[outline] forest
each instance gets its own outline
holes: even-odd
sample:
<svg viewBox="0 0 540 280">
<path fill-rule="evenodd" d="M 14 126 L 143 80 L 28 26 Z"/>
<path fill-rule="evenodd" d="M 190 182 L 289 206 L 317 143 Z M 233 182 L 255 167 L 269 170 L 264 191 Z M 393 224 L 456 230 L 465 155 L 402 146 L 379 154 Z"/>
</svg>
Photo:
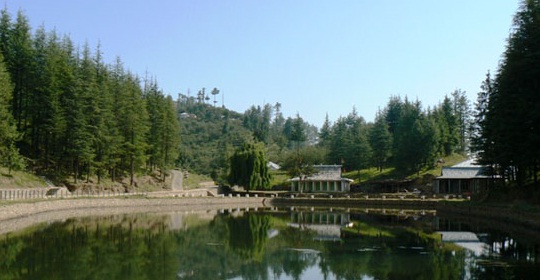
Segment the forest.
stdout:
<svg viewBox="0 0 540 280">
<path fill-rule="evenodd" d="M 472 117 L 472 110 L 464 92 L 457 90 L 444 97 L 440 104 L 432 108 L 423 108 L 420 101 L 410 101 L 407 97 L 403 98 L 397 96 L 391 97 L 386 107 L 379 112 L 374 122 L 368 122 L 353 108 L 351 112 L 332 123 L 328 118 L 320 129 L 304 121 L 300 115 L 285 118 L 281 112 L 281 104 L 258 106 L 253 106 L 241 114 L 219 107 L 215 107 L 203 98 L 181 95 L 177 106 L 181 115 L 180 124 L 181 140 L 180 164 L 183 168 L 210 175 L 219 182 L 226 182 L 231 155 L 246 142 L 260 143 L 264 148 L 268 160 L 277 163 L 285 170 L 292 170 L 296 165 L 339 164 L 348 171 L 370 168 L 383 169 L 393 167 L 403 176 L 434 166 L 439 158 L 458 153 L 467 153 L 467 149 Z"/>
<path fill-rule="evenodd" d="M 299 165 L 340 164 L 347 171 L 371 168 L 393 168 L 403 177 L 431 167 L 442 158 L 457 153 L 477 157 L 480 163 L 490 166 L 493 175 L 501 176 L 513 185 L 538 185 L 540 104 L 540 0 L 525 0 L 516 13 L 504 53 L 493 76 L 488 70 L 485 81 L 479 81 L 478 100 L 468 100 L 465 92 L 458 89 L 441 95 L 440 104 L 424 107 L 420 100 L 412 100 L 406 96 L 392 96 L 372 121 L 366 121 L 354 107 L 335 121 L 328 120 L 319 128 L 306 122 L 300 115 L 284 117 L 281 103 L 253 106 L 242 113 L 229 110 L 215 101 L 220 91 L 214 87 L 209 94 L 204 87 L 193 95 L 189 92 L 177 94 L 176 100 L 161 91 L 155 77 L 141 78 L 125 69 L 119 57 L 113 64 L 104 63 L 100 45 L 92 51 L 87 44 L 77 48 L 69 37 L 39 28 L 32 33 L 27 17 L 20 11 L 14 19 L 6 9 L 1 11 L 0 28 L 0 164 L 11 169 L 26 169 L 39 174 L 82 181 L 91 177 L 117 179 L 156 171 L 163 175 L 172 167 L 210 176 L 219 183 L 224 183 L 230 168 L 230 158 L 244 143 L 255 143 L 263 148 L 267 159 L 280 165 L 286 171 Z"/>
<path fill-rule="evenodd" d="M 99 45 L 93 52 L 87 44 L 77 48 L 68 36 L 61 36 L 54 31 L 46 31 L 42 26 L 32 34 L 28 19 L 22 12 L 18 12 L 14 20 L 5 8 L 1 11 L 0 24 L 0 116 L 2 120 L 0 128 L 0 153 L 2 162 L 9 170 L 26 168 L 33 172 L 59 179 L 73 178 L 74 182 L 96 176 L 98 184 L 104 178 L 130 178 L 131 185 L 137 173 L 157 170 L 162 173 L 173 167 L 178 157 L 179 141 L 179 126 L 173 99 L 163 94 L 155 80 L 146 76 L 143 80 L 126 69 L 119 58 L 112 64 L 105 64 Z"/>
</svg>

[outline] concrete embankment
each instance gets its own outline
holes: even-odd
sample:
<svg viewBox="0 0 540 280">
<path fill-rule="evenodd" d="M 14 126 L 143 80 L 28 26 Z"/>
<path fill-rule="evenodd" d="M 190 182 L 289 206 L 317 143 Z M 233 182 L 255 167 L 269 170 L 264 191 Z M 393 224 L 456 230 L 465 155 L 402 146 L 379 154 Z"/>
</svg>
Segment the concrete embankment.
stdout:
<svg viewBox="0 0 540 280">
<path fill-rule="evenodd" d="M 481 224 L 488 228 L 494 228 L 511 230 L 513 226 L 528 230 L 531 234 L 535 234 L 540 238 L 540 213 L 537 212 L 525 211 L 503 205 L 488 205 L 476 204 L 466 201 L 460 201 L 427 199 L 423 200 L 409 199 L 380 199 L 328 198 L 276 198 L 271 201 L 272 205 L 278 206 L 303 206 L 326 207 L 367 208 L 410 209 L 435 210 L 438 216 L 444 217 L 457 218 L 462 221 L 469 221 L 473 224 Z"/>
<path fill-rule="evenodd" d="M 351 208 L 356 207 L 360 208 L 365 207 L 381 207 L 396 208 L 419 209 L 426 209 L 424 210 L 436 209 L 440 203 L 440 200 L 427 200 L 393 199 L 369 198 L 371 199 L 345 198 L 275 198 L 271 200 L 271 204 L 277 206 L 309 206 L 332 207 L 349 207 Z"/>
<path fill-rule="evenodd" d="M 74 199 L 55 199 L 43 201 L 27 201 L 0 205 L 0 234 L 9 232 L 27 227 L 35 224 L 78 217 L 93 216 L 112 215 L 130 213 L 171 212 L 185 212 L 217 210 L 231 208 L 247 209 L 265 207 L 264 198 L 247 197 L 207 197 L 185 198 L 132 198 L 96 198 Z"/>
<path fill-rule="evenodd" d="M 462 219 L 468 219 L 476 223 L 483 223 L 489 226 L 505 227 L 510 228 L 514 226 L 525 227 L 536 233 L 540 232 L 540 213 L 524 211 L 510 207 L 504 207 L 477 205 L 466 202 L 458 202 L 445 200 L 425 199 L 389 199 L 371 198 L 367 199 L 353 198 L 275 198 L 226 196 L 228 197 L 184 197 L 150 198 L 141 197 L 111 198 L 75 198 L 22 201 L 0 204 L 0 234 L 24 228 L 34 224 L 77 217 L 130 213 L 196 211 L 203 211 L 227 209 L 251 209 L 272 206 L 280 207 L 301 206 L 347 208 L 376 208 L 399 209 L 435 210 L 439 216 L 456 217 Z"/>
</svg>

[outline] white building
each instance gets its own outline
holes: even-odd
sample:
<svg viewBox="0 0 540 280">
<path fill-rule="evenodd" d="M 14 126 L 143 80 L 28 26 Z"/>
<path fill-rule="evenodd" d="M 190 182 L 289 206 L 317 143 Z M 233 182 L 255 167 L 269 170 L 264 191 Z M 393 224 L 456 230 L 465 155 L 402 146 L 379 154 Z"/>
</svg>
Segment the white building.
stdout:
<svg viewBox="0 0 540 280">
<path fill-rule="evenodd" d="M 350 185 L 353 181 L 353 180 L 342 177 L 341 165 L 314 165 L 314 167 L 318 172 L 308 177 L 300 179 L 298 176 L 289 180 L 291 184 L 291 191 L 296 192 L 350 192 Z"/>
</svg>

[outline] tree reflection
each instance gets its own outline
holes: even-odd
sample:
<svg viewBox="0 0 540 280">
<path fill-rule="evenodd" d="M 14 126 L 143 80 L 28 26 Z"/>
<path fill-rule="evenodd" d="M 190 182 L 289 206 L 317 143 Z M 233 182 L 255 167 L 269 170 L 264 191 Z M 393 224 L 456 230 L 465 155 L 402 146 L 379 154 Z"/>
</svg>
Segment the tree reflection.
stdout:
<svg viewBox="0 0 540 280">
<path fill-rule="evenodd" d="M 231 249 L 245 259 L 252 260 L 261 261 L 268 238 L 268 233 L 271 227 L 270 218 L 268 215 L 255 214 L 249 212 L 239 217 L 229 217 L 227 220 L 227 225 L 229 232 L 228 244 Z"/>
<path fill-rule="evenodd" d="M 540 247 L 503 234 L 490 233 L 485 241 L 492 249 L 487 256 L 478 256 L 450 243 L 442 243 L 440 237 L 423 227 L 411 227 L 372 218 L 364 221 L 354 220 L 354 228 L 342 228 L 342 235 L 336 239 L 325 240 L 304 221 L 301 227 L 290 219 L 290 214 L 284 213 L 279 215 L 257 212 L 241 212 L 232 214 L 221 214 L 203 221 L 195 217 L 193 225 L 180 227 L 176 230 L 169 228 L 169 215 L 127 215 L 106 217 L 73 219 L 35 227 L 0 237 L 0 279 L 229 279 L 233 278 L 250 279 L 301 279 L 314 272 L 327 279 L 465 279 L 526 279 L 540 273 L 537 256 Z"/>
<path fill-rule="evenodd" d="M 176 273 L 177 265 L 173 262 L 167 261 L 168 257 L 173 260 L 172 253 L 176 251 L 176 243 L 170 234 L 156 232 L 153 228 L 164 228 L 164 220 L 147 220 L 142 221 L 141 217 L 131 217 L 121 221 L 111 218 L 71 220 L 64 222 L 51 224 L 43 228 L 39 228 L 29 233 L 2 241 L 0 247 L 5 254 L 0 254 L 0 279 L 120 279 L 125 278 L 134 279 L 165 278 Z M 152 263 L 159 263 L 159 266 L 153 266 Z M 18 250 L 16 256 L 12 253 Z"/>
</svg>

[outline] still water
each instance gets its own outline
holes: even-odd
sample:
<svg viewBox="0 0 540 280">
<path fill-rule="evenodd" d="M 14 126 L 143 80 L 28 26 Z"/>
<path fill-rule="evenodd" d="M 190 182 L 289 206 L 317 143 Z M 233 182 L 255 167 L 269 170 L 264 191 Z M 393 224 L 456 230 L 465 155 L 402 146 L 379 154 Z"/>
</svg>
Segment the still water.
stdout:
<svg viewBox="0 0 540 280">
<path fill-rule="evenodd" d="M 50 222 L 0 236 L 0 279 L 265 279 L 534 279 L 540 275 L 540 250 L 538 234 L 513 229 L 511 233 L 499 230 L 489 222 L 477 224 L 437 216 L 434 212 L 372 209 L 269 208 L 265 209 L 227 209 L 218 211 L 133 214 L 76 218 Z"/>
</svg>

